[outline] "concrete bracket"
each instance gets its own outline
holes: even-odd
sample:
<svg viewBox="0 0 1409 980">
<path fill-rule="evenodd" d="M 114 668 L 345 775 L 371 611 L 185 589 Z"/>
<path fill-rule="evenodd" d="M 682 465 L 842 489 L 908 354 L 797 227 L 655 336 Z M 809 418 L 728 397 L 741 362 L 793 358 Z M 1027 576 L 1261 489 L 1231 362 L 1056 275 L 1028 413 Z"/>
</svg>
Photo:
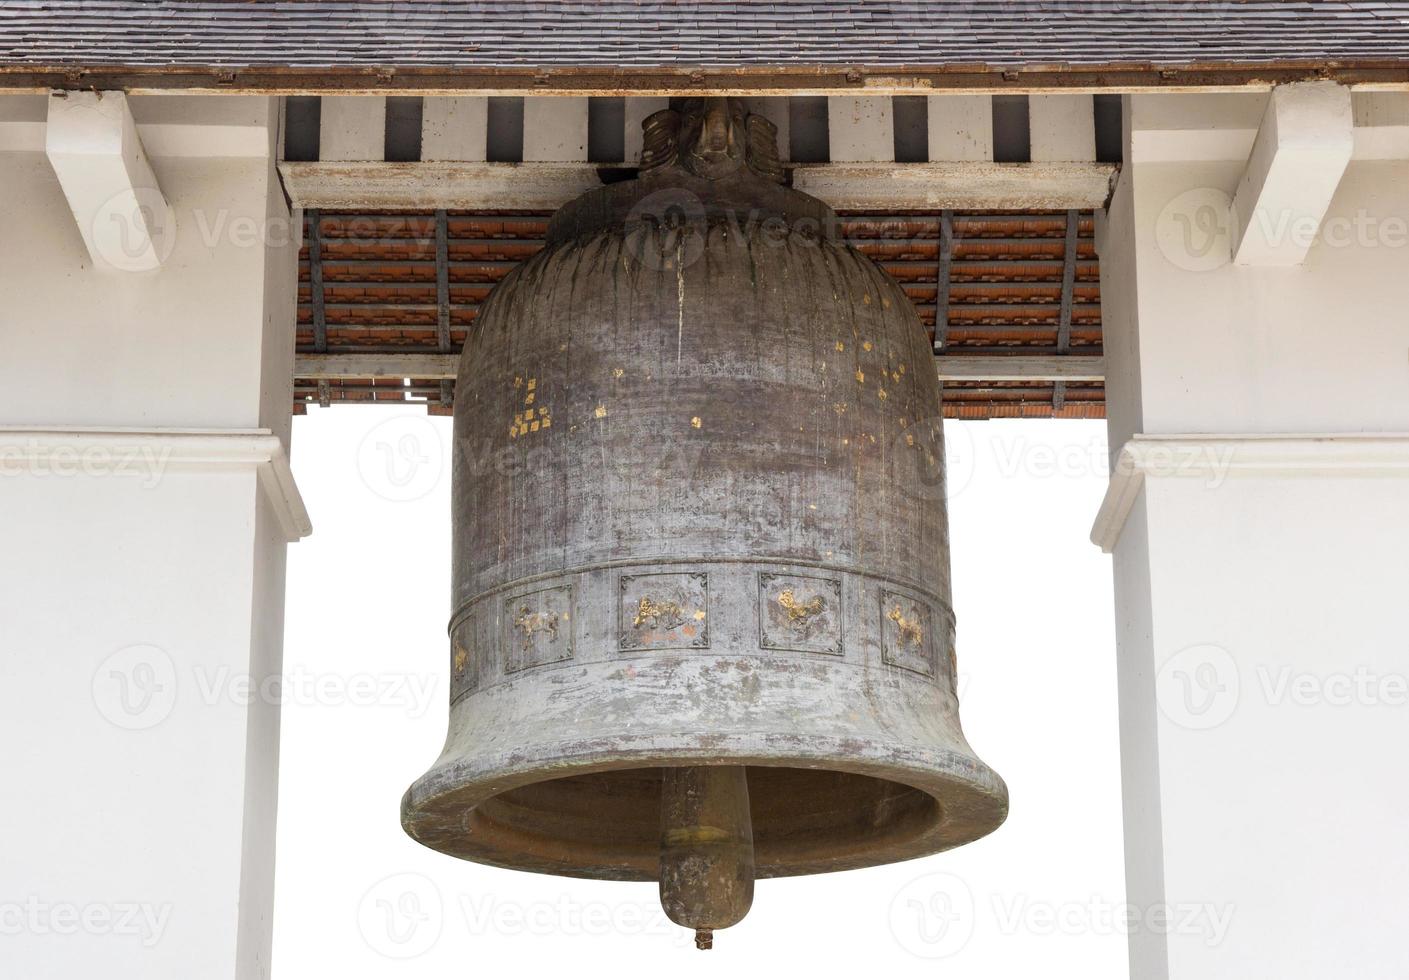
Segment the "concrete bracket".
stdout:
<svg viewBox="0 0 1409 980">
<path fill-rule="evenodd" d="M 126 95 L 121 92 L 52 92 L 48 103 L 45 148 L 90 255 L 98 266 L 119 271 L 142 272 L 158 269 L 175 244 L 175 216 L 161 190 L 140 139 Z"/>
<path fill-rule="evenodd" d="M 1235 265 L 1291 267 L 1303 263 L 1354 151 L 1354 118 L 1350 89 L 1332 82 L 1307 82 L 1278 86 L 1272 93 L 1263 116 L 1246 169 L 1233 198 L 1231 249 Z"/>
</svg>

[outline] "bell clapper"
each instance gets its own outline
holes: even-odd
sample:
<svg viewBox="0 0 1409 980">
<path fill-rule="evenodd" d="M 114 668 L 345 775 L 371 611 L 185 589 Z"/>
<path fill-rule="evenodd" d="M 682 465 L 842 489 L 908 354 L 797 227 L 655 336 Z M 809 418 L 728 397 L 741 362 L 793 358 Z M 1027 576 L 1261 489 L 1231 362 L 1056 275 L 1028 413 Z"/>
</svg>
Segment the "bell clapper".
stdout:
<svg viewBox="0 0 1409 980">
<path fill-rule="evenodd" d="M 729 927 L 742 920 L 752 905 L 755 864 L 746 770 L 744 766 L 688 766 L 663 769 L 661 814 L 660 899 L 665 913 L 675 923 L 694 930 L 697 949 L 712 949 L 714 930 Z"/>
</svg>

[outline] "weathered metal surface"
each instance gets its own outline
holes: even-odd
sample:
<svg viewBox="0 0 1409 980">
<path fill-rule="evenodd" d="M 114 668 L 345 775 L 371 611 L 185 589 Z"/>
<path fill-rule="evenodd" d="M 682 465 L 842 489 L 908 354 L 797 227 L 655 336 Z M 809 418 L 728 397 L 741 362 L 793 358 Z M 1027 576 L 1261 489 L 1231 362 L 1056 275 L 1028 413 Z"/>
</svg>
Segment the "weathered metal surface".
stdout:
<svg viewBox="0 0 1409 980">
<path fill-rule="evenodd" d="M 1104 357 L 1081 355 L 1056 356 L 1026 353 L 1010 355 L 939 355 L 934 358 L 939 381 L 1050 381 L 1101 382 L 1104 377 Z M 460 355 L 409 353 L 295 354 L 294 375 L 301 379 L 415 378 L 436 380 L 455 378 Z"/>
<path fill-rule="evenodd" d="M 746 766 L 757 876 L 768 877 L 856 868 L 932 853 L 988 834 L 1006 815 L 1007 788 L 964 742 L 957 709 L 939 393 L 929 341 L 902 289 L 867 258 L 838 238 L 829 207 L 766 178 L 768 154 L 749 154 L 749 141 L 772 135 L 750 120 L 696 106 L 673 119 L 679 144 L 657 149 L 675 161 L 584 196 L 554 216 L 546 249 L 510 273 L 488 299 L 462 355 L 455 399 L 454 580 L 451 640 L 452 710 L 444 753 L 403 799 L 403 825 L 415 839 L 452 855 L 506 867 L 597 878 L 655 880 L 661 872 L 662 770 L 678 766 Z"/>
</svg>

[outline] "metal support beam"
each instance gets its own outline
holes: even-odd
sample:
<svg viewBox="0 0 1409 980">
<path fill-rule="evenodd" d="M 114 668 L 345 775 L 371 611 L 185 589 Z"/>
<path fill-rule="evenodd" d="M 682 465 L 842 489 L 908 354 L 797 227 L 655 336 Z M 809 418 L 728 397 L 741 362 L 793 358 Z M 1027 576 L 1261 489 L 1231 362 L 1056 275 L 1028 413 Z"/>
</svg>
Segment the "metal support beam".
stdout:
<svg viewBox="0 0 1409 980">
<path fill-rule="evenodd" d="M 446 209 L 440 209 L 435 212 L 435 261 L 437 304 L 437 338 L 439 350 L 448 353 L 451 349 L 448 245 L 448 224 Z"/>
<path fill-rule="evenodd" d="M 440 351 L 446 353 L 451 351 L 449 267 L 448 258 L 448 226 L 447 213 L 443 208 L 435 213 L 437 310 L 437 338 Z M 440 401 L 443 406 L 449 406 L 453 400 L 453 381 L 443 379 L 440 386 Z"/>
<path fill-rule="evenodd" d="M 320 352 L 327 351 L 327 335 L 325 301 L 322 273 L 320 212 L 317 208 L 307 211 L 310 278 L 310 299 L 313 310 L 314 347 Z"/>
<path fill-rule="evenodd" d="M 950 285 L 953 249 L 953 210 L 945 209 L 941 215 L 939 230 L 939 255 L 936 282 L 937 287 L 936 298 L 935 328 L 933 346 L 936 355 L 941 354 L 947 342 L 949 311 Z"/>
<path fill-rule="evenodd" d="M 1079 212 L 1070 209 L 1067 213 L 1065 237 L 1063 273 L 1057 342 L 1058 355 L 1066 355 L 1070 348 L 1074 287 L 1077 256 Z M 1058 381 L 1054 383 L 1053 400 L 1054 411 L 1061 411 L 1065 401 L 1065 382 Z"/>
</svg>

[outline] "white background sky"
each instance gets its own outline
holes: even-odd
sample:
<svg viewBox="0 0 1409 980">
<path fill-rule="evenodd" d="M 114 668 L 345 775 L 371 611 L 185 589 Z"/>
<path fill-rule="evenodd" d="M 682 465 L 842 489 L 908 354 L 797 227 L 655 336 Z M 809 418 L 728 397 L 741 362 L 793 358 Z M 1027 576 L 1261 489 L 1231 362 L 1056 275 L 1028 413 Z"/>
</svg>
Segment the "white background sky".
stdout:
<svg viewBox="0 0 1409 980">
<path fill-rule="evenodd" d="M 717 936 L 713 952 L 695 952 L 689 934 L 663 919 L 653 884 L 581 881 L 485 868 L 434 853 L 405 837 L 397 821 L 400 794 L 438 755 L 446 729 L 448 664 L 450 421 L 406 408 L 315 408 L 295 421 L 293 467 L 316 533 L 290 548 L 273 968 L 274 980 L 570 975 L 575 972 L 718 979 L 723 971 L 778 971 L 810 978 L 885 976 L 1125 980 L 1126 969 L 1116 688 L 1110 563 L 1086 537 L 1106 485 L 1105 423 L 1070 421 L 948 422 L 953 575 L 962 717 L 971 745 L 1009 783 L 1012 810 L 1006 824 L 985 840 L 930 858 L 865 871 L 760 882 L 749 918 Z"/>
</svg>

